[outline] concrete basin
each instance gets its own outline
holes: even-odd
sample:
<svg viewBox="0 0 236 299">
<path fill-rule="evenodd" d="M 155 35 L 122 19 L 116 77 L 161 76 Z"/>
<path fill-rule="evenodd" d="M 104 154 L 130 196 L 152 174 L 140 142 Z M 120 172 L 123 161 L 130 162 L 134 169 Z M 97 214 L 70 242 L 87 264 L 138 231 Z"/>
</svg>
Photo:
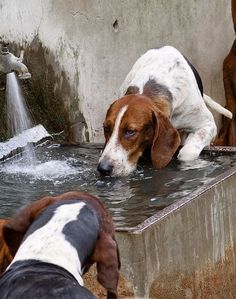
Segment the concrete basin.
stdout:
<svg viewBox="0 0 236 299">
<path fill-rule="evenodd" d="M 133 292 L 132 298 L 151 298 L 166 299 L 171 298 L 175 299 L 182 298 L 236 298 L 236 277 L 235 264 L 236 242 L 236 167 L 231 168 L 209 183 L 192 192 L 189 196 L 185 197 L 157 213 L 136 227 L 118 230 L 116 234 L 121 254 L 122 267 L 121 272 L 122 280 Z M 224 154 L 230 156 L 236 152 L 236 148 L 229 148 L 212 147 L 205 150 L 208 154 Z"/>
</svg>

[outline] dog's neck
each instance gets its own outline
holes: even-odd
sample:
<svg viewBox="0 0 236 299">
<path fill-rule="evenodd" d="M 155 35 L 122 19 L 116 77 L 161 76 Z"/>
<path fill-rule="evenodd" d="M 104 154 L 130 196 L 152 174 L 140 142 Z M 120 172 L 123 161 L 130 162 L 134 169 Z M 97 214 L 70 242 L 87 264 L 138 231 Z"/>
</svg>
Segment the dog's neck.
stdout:
<svg viewBox="0 0 236 299">
<path fill-rule="evenodd" d="M 154 103 L 160 111 L 164 113 L 164 115 L 168 117 L 168 119 L 171 115 L 171 109 L 172 95 L 168 89 L 163 85 L 162 84 L 158 84 L 154 79 L 150 79 L 150 80 L 146 82 L 143 88 L 143 95 L 144 95 L 152 99 Z"/>
<path fill-rule="evenodd" d="M 165 86 L 161 84 L 159 84 L 153 79 L 149 79 L 144 85 L 141 91 L 137 86 L 129 86 L 129 87 L 126 92 L 125 95 L 136 94 L 141 94 L 146 96 L 152 100 L 157 108 L 167 117 L 170 118 L 172 113 L 171 103 L 173 99 L 172 96 L 171 92 Z"/>
<path fill-rule="evenodd" d="M 84 262 L 89 256 L 97 238 L 98 230 L 98 223 L 95 217 L 96 222 L 89 223 L 89 230 L 92 229 L 92 237 L 85 235 L 86 228 L 80 229 L 81 223 L 79 223 L 81 217 L 88 216 L 90 215 L 84 215 L 82 209 L 87 205 L 83 202 L 78 202 L 76 203 L 64 204 L 50 210 L 45 217 L 45 211 L 33 224 L 30 229 L 17 252 L 15 257 L 9 267 L 16 261 L 34 260 L 53 264 L 63 268 L 73 275 L 80 285 L 83 285 L 82 273 L 83 275 Z M 85 238 L 86 240 L 86 252 L 84 252 L 82 243 Z"/>
<path fill-rule="evenodd" d="M 153 101 L 156 107 L 168 118 L 170 118 L 172 113 L 171 106 L 170 102 L 164 97 L 157 96 L 157 97 L 153 99 Z"/>
</svg>

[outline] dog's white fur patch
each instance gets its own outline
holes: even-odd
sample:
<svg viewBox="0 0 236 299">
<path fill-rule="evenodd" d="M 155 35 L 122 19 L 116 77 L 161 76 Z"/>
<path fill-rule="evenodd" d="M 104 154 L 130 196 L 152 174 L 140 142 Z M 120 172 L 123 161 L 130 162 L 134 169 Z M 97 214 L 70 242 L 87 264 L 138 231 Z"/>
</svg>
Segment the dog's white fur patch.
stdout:
<svg viewBox="0 0 236 299">
<path fill-rule="evenodd" d="M 40 261 L 54 264 L 61 267 L 65 269 L 69 272 L 75 277 L 79 284 L 83 286 L 82 272 L 81 267 L 81 263 L 76 249 L 65 238 L 65 236 L 62 231 L 65 225 L 69 222 L 76 220 L 81 210 L 86 204 L 82 202 L 77 203 L 69 204 L 64 204 L 56 208 L 55 212 L 52 218 L 42 227 L 38 229 L 26 238 L 20 246 L 11 264 L 18 261 L 33 259 Z"/>
<path fill-rule="evenodd" d="M 99 160 L 101 163 L 102 159 L 107 159 L 112 163 L 113 167 L 112 175 L 117 176 L 122 175 L 126 175 L 132 172 L 136 167 L 136 165 L 131 164 L 128 159 L 129 154 L 127 150 L 122 147 L 118 140 L 119 132 L 119 128 L 123 117 L 128 108 L 128 105 L 125 106 L 121 108 L 121 109 L 117 115 L 115 122 L 114 128 L 111 136 Z"/>
</svg>

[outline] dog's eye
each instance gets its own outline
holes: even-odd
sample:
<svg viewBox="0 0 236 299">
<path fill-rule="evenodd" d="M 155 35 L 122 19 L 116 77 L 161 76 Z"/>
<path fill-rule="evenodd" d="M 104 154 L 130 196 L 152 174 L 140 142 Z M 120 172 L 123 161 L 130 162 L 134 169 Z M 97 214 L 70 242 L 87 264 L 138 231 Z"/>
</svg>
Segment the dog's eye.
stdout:
<svg viewBox="0 0 236 299">
<path fill-rule="evenodd" d="M 136 130 L 132 129 L 128 129 L 124 130 L 124 133 L 123 134 L 126 139 L 127 139 L 135 135 L 136 134 Z"/>
<path fill-rule="evenodd" d="M 104 131 L 104 134 L 109 134 L 110 132 L 110 127 L 109 126 L 105 126 L 103 127 Z"/>
</svg>

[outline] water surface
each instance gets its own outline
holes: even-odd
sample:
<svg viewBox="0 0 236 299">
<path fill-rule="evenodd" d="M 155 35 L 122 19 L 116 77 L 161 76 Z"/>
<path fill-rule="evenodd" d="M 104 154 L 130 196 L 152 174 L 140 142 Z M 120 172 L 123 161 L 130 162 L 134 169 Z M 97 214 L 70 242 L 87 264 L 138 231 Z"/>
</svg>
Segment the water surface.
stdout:
<svg viewBox="0 0 236 299">
<path fill-rule="evenodd" d="M 22 206 L 36 199 L 49 194 L 56 195 L 66 191 L 77 190 L 86 191 L 100 198 L 108 208 L 112 214 L 117 227 L 132 227 L 137 225 L 158 211 L 196 190 L 199 187 L 207 183 L 231 167 L 236 165 L 236 154 L 226 155 L 206 155 L 191 163 L 181 163 L 174 159 L 167 167 L 162 170 L 154 170 L 149 163 L 145 163 L 139 164 L 136 172 L 128 177 L 120 178 L 101 177 L 96 170 L 98 160 L 100 153 L 100 149 L 94 146 L 84 147 L 61 147 L 57 145 L 51 145 L 37 148 L 37 163 L 32 165 L 27 165 L 24 161 L 12 160 L 0 164 L 0 217 L 9 217 Z"/>
</svg>

